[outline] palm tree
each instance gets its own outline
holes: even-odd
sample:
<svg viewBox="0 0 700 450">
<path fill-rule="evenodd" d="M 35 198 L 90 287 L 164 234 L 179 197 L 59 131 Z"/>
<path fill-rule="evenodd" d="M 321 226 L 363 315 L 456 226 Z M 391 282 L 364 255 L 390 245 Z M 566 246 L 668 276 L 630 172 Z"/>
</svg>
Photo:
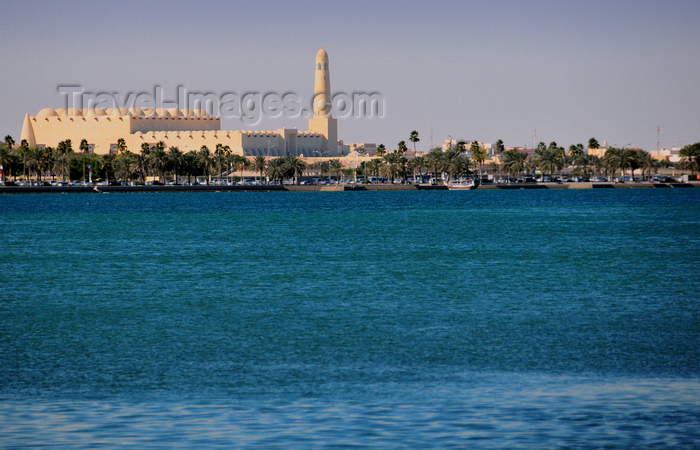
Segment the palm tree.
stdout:
<svg viewBox="0 0 700 450">
<path fill-rule="evenodd" d="M 305 162 L 296 156 L 292 155 L 284 157 L 284 165 L 286 169 L 285 171 L 287 176 L 293 178 L 293 184 L 298 184 L 298 178 L 302 176 L 304 171 L 307 166 Z"/>
<path fill-rule="evenodd" d="M 128 150 L 128 148 L 124 139 L 123 138 L 119 138 L 117 141 L 117 145 L 116 143 L 118 153 L 122 154 Z"/>
<path fill-rule="evenodd" d="M 229 157 L 230 153 L 230 148 L 228 145 L 224 145 L 217 143 L 215 147 L 215 152 L 214 152 L 216 159 L 217 169 L 219 181 L 220 183 L 222 176 L 222 163 Z"/>
<path fill-rule="evenodd" d="M 573 173 L 576 175 L 590 176 L 592 172 L 593 166 L 593 156 L 584 154 L 580 154 L 575 156 Z"/>
<path fill-rule="evenodd" d="M 136 154 L 131 153 L 131 157 L 129 159 L 129 171 L 130 173 L 138 175 L 139 179 L 142 183 L 145 182 L 146 175 L 149 169 L 148 157 L 148 153 L 141 152 Z M 149 144 L 144 144 L 147 146 Z"/>
<path fill-rule="evenodd" d="M 576 162 L 579 157 L 584 154 L 584 149 L 583 144 L 579 143 L 580 144 L 574 144 L 570 145 L 568 153 L 569 153 L 571 163 L 573 166 L 572 172 L 576 174 Z"/>
<path fill-rule="evenodd" d="M 267 175 L 271 180 L 280 182 L 281 185 L 286 175 L 286 166 L 284 158 L 281 157 L 270 160 L 267 165 L 266 171 Z"/>
<path fill-rule="evenodd" d="M 3 173 L 1 175 L 5 176 L 5 170 L 7 170 L 7 174 L 11 173 L 10 172 L 10 167 L 14 159 L 13 150 L 6 142 L 5 144 L 0 146 L 0 166 L 3 170 Z M 7 136 L 11 139 L 9 135 Z"/>
<path fill-rule="evenodd" d="M 438 171 L 442 171 L 443 165 L 443 150 L 439 147 L 434 147 L 428 154 L 424 156 L 424 160 L 427 167 L 430 169 L 432 168 L 434 173 L 434 179 L 437 183 L 438 175 Z"/>
<path fill-rule="evenodd" d="M 210 151 L 206 145 L 202 145 L 197 155 L 198 162 L 204 173 L 207 178 L 207 185 L 209 185 L 211 177 L 211 169 L 213 165 L 212 156 Z"/>
<path fill-rule="evenodd" d="M 448 176 L 450 180 L 459 178 L 468 174 L 470 170 L 470 164 L 469 160 L 466 156 L 459 153 L 456 153 L 454 157 L 449 157 L 446 165 L 446 169 Z M 451 152 L 447 152 L 448 154 Z"/>
<path fill-rule="evenodd" d="M 486 154 L 485 150 L 481 148 L 478 141 L 472 141 L 470 147 L 470 151 L 472 155 L 472 159 L 479 167 L 479 184 L 481 181 L 482 176 L 483 164 L 486 159 Z"/>
<path fill-rule="evenodd" d="M 45 149 L 41 147 L 31 146 L 28 150 L 25 163 L 27 165 L 27 169 L 30 171 L 34 170 L 37 174 L 37 181 L 41 181 L 41 175 L 46 166 L 48 161 L 48 157 L 47 153 Z"/>
<path fill-rule="evenodd" d="M 524 172 L 525 168 L 525 162 L 527 158 L 527 154 L 525 152 L 521 152 L 514 149 L 512 149 L 503 153 L 501 160 L 502 169 L 512 177 L 515 178 L 520 174 Z"/>
<path fill-rule="evenodd" d="M 329 166 L 330 173 L 335 174 L 337 178 L 337 182 L 340 183 L 341 174 L 343 170 L 342 163 L 337 159 L 335 159 L 330 161 L 330 168 Z"/>
<path fill-rule="evenodd" d="M 555 144 L 554 148 L 550 146 L 546 151 L 539 155 L 538 164 L 542 172 L 543 177 L 548 174 L 553 178 L 554 175 L 557 171 L 562 169 L 564 165 L 563 157 L 558 146 L 557 148 Z"/>
<path fill-rule="evenodd" d="M 390 182 L 393 184 L 396 175 L 398 170 L 398 166 L 397 165 L 399 156 L 399 152 L 391 152 L 384 155 L 383 158 L 383 162 L 385 169 L 386 173 L 390 179 Z"/>
<path fill-rule="evenodd" d="M 187 176 L 188 180 L 188 184 L 191 184 L 191 177 L 195 176 L 199 173 L 199 169 L 198 154 L 196 151 L 190 151 L 184 154 L 183 163 L 183 173 Z"/>
<path fill-rule="evenodd" d="M 53 169 L 54 173 L 64 179 L 66 174 L 70 174 L 70 170 L 71 154 L 62 153 L 57 153 L 54 159 Z"/>
<path fill-rule="evenodd" d="M 4 140 L 6 148 L 7 147 L 10 151 L 14 146 L 15 142 L 11 135 L 6 135 Z"/>
<path fill-rule="evenodd" d="M 150 172 L 154 177 L 158 177 L 159 181 L 163 182 L 165 167 L 166 169 L 166 158 L 167 160 L 165 149 L 164 150 L 165 145 L 163 141 L 159 141 L 156 145 L 151 151 L 147 157 L 148 167 Z"/>
<path fill-rule="evenodd" d="M 644 178 L 646 173 L 648 178 L 651 178 L 652 172 L 656 172 L 659 166 L 659 162 L 653 158 L 648 152 L 640 150 L 638 156 L 638 160 L 637 162 L 640 169 L 642 169 L 642 177 Z"/>
<path fill-rule="evenodd" d="M 82 155 L 83 169 L 83 176 L 82 178 L 84 182 L 86 179 L 85 171 L 86 165 L 86 160 L 87 154 L 89 150 L 89 146 L 87 141 L 86 139 L 82 139 L 79 146 Z"/>
<path fill-rule="evenodd" d="M 65 140 L 58 143 L 57 150 L 59 154 L 64 154 L 69 153 L 73 151 L 72 147 L 72 143 L 70 139 Z"/>
<path fill-rule="evenodd" d="M 407 170 L 412 171 L 413 175 L 414 182 L 416 182 L 419 177 L 422 181 L 422 169 L 425 165 L 425 161 L 423 156 L 416 156 L 408 161 Z"/>
<path fill-rule="evenodd" d="M 397 149 L 396 151 L 401 154 L 403 154 L 408 150 L 406 145 L 405 141 L 402 140 L 398 142 Z"/>
<path fill-rule="evenodd" d="M 253 169 L 260 174 L 261 183 L 262 183 L 267 165 L 266 159 L 265 156 L 260 155 L 255 157 L 253 163 Z"/>
<path fill-rule="evenodd" d="M 373 175 L 376 177 L 379 177 L 380 169 L 382 165 L 383 164 L 381 159 L 379 158 L 375 158 L 366 163 L 366 167 L 368 174 Z"/>
<path fill-rule="evenodd" d="M 413 143 L 414 149 L 414 154 L 416 150 L 416 142 L 419 142 L 420 140 L 419 138 L 419 134 L 417 130 L 413 130 L 410 134 L 409 141 Z"/>
<path fill-rule="evenodd" d="M 179 176 L 184 164 L 184 154 L 179 148 L 175 146 L 171 146 L 168 150 L 166 157 L 166 166 L 174 175 L 176 184 L 179 184 Z"/>
<path fill-rule="evenodd" d="M 138 173 L 133 170 L 132 162 L 134 158 L 134 154 L 127 150 L 118 155 L 113 164 L 114 168 L 115 177 L 120 180 L 124 180 L 124 181 L 132 179 Z"/>
<path fill-rule="evenodd" d="M 593 137 L 592 137 L 589 139 L 588 146 L 589 149 L 593 149 L 595 150 L 600 148 L 598 141 Z"/>
<path fill-rule="evenodd" d="M 620 169 L 622 178 L 624 179 L 624 171 L 628 168 L 632 168 L 633 165 L 634 151 L 627 149 L 609 148 L 606 152 L 603 158 L 607 167 L 613 175 L 617 169 Z"/>
<path fill-rule="evenodd" d="M 235 154 L 231 155 L 231 163 L 234 170 L 241 170 L 241 177 L 239 178 L 244 182 L 243 171 L 251 166 L 251 162 L 245 157 Z"/>
<path fill-rule="evenodd" d="M 700 142 L 684 146 L 679 152 L 680 160 L 682 166 L 687 168 L 691 170 L 691 174 L 695 176 L 695 173 L 700 171 Z"/>
<path fill-rule="evenodd" d="M 503 153 L 505 150 L 504 143 L 500 138 L 496 143 L 495 149 L 496 151 L 499 155 Z"/>
<path fill-rule="evenodd" d="M 386 148 L 384 144 L 380 144 L 377 146 L 376 155 L 377 156 L 383 156 L 386 152 Z"/>
</svg>

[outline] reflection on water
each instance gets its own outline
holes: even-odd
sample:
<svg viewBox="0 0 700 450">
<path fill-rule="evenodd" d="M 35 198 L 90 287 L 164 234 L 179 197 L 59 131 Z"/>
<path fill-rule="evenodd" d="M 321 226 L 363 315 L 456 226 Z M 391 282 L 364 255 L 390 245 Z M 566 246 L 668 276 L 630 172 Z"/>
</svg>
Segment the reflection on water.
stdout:
<svg viewBox="0 0 700 450">
<path fill-rule="evenodd" d="M 74 447 L 152 445 L 173 447 L 208 446 L 296 446 L 317 447 L 327 445 L 438 447 L 448 446 L 486 448 L 497 447 L 693 447 L 700 444 L 700 384 L 694 381 L 663 379 L 636 379 L 612 380 L 558 376 L 499 374 L 483 374 L 465 377 L 462 383 L 453 382 L 436 386 L 417 385 L 420 392 L 411 390 L 411 386 L 375 386 L 359 390 L 358 398 L 301 398 L 291 399 L 247 398 L 204 402 L 184 401 L 96 401 L 0 402 L 1 430 L 5 446 L 33 446 L 49 442 Z"/>
</svg>

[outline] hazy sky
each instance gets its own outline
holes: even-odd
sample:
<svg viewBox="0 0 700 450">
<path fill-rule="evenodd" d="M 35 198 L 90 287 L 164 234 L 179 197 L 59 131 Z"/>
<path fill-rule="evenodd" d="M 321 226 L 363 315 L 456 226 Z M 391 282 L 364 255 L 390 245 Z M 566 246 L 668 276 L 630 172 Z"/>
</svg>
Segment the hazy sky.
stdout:
<svg viewBox="0 0 700 450">
<path fill-rule="evenodd" d="M 10 2 L 4 5 L 0 17 L 2 68 L 1 72 L 0 133 L 19 139 L 24 113 L 34 115 L 43 107 L 60 108 L 65 103 L 56 86 L 79 85 L 90 92 L 152 92 L 155 85 L 163 86 L 167 97 L 175 98 L 177 87 L 218 94 L 255 92 L 294 93 L 310 101 L 313 89 L 314 57 L 320 46 L 329 51 L 332 91 L 380 93 L 385 103 L 383 118 L 339 119 L 339 138 L 347 142 L 380 142 L 392 149 L 414 129 L 420 132 L 419 149 L 426 149 L 432 140 L 439 145 L 445 137 L 492 142 L 502 138 L 507 146 L 531 145 L 535 129 L 537 141 L 555 141 L 565 147 L 595 137 L 602 143 L 656 150 L 658 126 L 662 148 L 700 142 L 700 0 L 455 1 L 393 2 L 372 1 L 324 2 L 207 2 L 180 1 L 158 2 L 142 1 L 100 2 Z M 230 118 L 222 123 L 225 129 L 275 129 L 285 127 L 306 129 L 305 119 L 284 117 L 249 126 Z"/>
</svg>

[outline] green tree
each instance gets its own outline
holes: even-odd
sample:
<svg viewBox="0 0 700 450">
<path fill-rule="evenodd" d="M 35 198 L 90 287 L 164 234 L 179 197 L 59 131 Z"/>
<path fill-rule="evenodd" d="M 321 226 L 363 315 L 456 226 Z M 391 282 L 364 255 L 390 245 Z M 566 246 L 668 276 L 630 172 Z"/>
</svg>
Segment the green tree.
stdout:
<svg viewBox="0 0 700 450">
<path fill-rule="evenodd" d="M 144 183 L 149 169 L 149 164 L 148 160 L 149 154 L 147 151 L 146 153 L 142 152 L 135 154 L 131 153 L 131 157 L 129 160 L 129 169 L 130 173 L 135 174 L 143 184 Z M 147 146 L 149 144 L 144 144 Z"/>
<path fill-rule="evenodd" d="M 165 158 L 167 170 L 174 174 L 175 182 L 177 184 L 179 184 L 179 176 L 183 169 L 185 161 L 185 157 L 183 152 L 176 146 L 169 147 Z"/>
<path fill-rule="evenodd" d="M 302 176 L 304 171 L 306 168 L 306 163 L 302 160 L 296 156 L 292 155 L 287 155 L 284 159 L 285 174 L 289 177 L 293 179 L 293 184 L 298 184 L 298 178 Z"/>
<path fill-rule="evenodd" d="M 241 170 L 241 181 L 243 181 L 243 171 L 251 167 L 251 162 L 247 158 L 237 154 L 233 154 L 231 157 L 232 168 L 233 166 L 234 170 Z"/>
<path fill-rule="evenodd" d="M 405 141 L 402 140 L 398 143 L 396 152 L 402 154 L 403 154 L 408 150 L 406 145 Z"/>
<path fill-rule="evenodd" d="M 16 158 L 15 159 L 14 151 L 11 146 L 7 145 L 7 141 L 5 144 L 0 146 L 0 165 L 3 169 L 6 177 L 12 173 L 13 166 Z"/>
<path fill-rule="evenodd" d="M 413 143 L 414 150 L 414 154 L 416 150 L 416 143 L 420 141 L 419 134 L 417 130 L 413 130 L 410 134 L 409 141 Z"/>
<path fill-rule="evenodd" d="M 128 150 L 125 139 L 121 138 L 120 137 L 117 141 L 117 150 L 120 155 Z"/>
<path fill-rule="evenodd" d="M 472 156 L 472 159 L 479 168 L 479 174 L 478 179 L 480 183 L 482 177 L 483 165 L 486 159 L 486 151 L 480 146 L 478 141 L 472 141 L 470 147 L 470 152 Z"/>
<path fill-rule="evenodd" d="M 207 177 L 207 185 L 211 184 L 210 183 L 211 177 L 211 170 L 214 165 L 211 152 L 207 146 L 203 144 L 197 154 L 197 160 L 202 170 L 203 175 Z"/>
<path fill-rule="evenodd" d="M 446 154 L 446 171 L 450 180 L 456 179 L 462 176 L 468 175 L 470 171 L 470 161 L 466 156 L 462 154 L 457 151 L 453 152 L 448 151 Z"/>
<path fill-rule="evenodd" d="M 617 170 L 621 170 L 621 176 L 624 180 L 624 173 L 626 169 L 631 168 L 633 164 L 634 153 L 631 149 L 617 148 L 609 148 L 606 152 L 602 159 L 603 159 L 606 168 L 613 177 Z"/>
<path fill-rule="evenodd" d="M 593 170 L 594 165 L 592 156 L 584 154 L 579 154 L 575 156 L 574 163 L 574 167 L 573 172 L 575 175 L 590 176 Z"/>
<path fill-rule="evenodd" d="M 267 165 L 266 172 L 269 179 L 282 183 L 285 177 L 287 172 L 284 158 L 275 158 L 269 161 Z"/>
<path fill-rule="evenodd" d="M 218 178 L 220 183 L 223 173 L 222 172 L 222 167 L 228 159 L 230 155 L 230 148 L 228 145 L 224 145 L 219 143 L 217 143 L 215 147 L 214 153 L 217 167 Z"/>
<path fill-rule="evenodd" d="M 330 173 L 336 175 L 338 183 L 340 182 L 340 176 L 343 171 L 343 167 L 341 162 L 337 159 L 335 159 L 330 161 L 330 168 L 329 166 Z"/>
<path fill-rule="evenodd" d="M 86 177 L 85 173 L 86 163 L 87 154 L 89 151 L 89 145 L 86 139 L 82 139 L 79 146 L 82 155 L 83 169 L 83 175 L 82 177 L 83 181 L 86 181 Z"/>
<path fill-rule="evenodd" d="M 138 174 L 133 170 L 132 161 L 134 154 L 127 150 L 118 155 L 113 163 L 115 178 L 126 181 L 131 180 Z"/>
<path fill-rule="evenodd" d="M 495 148 L 496 152 L 500 155 L 501 154 L 505 151 L 504 143 L 500 138 L 496 143 Z"/>
<path fill-rule="evenodd" d="M 198 160 L 198 153 L 195 151 L 189 151 L 184 154 L 183 169 L 183 174 L 187 176 L 188 180 L 188 184 L 192 184 L 192 177 L 196 177 L 199 173 L 200 167 Z"/>
<path fill-rule="evenodd" d="M 562 153 L 556 145 L 554 147 L 550 146 L 546 151 L 539 155 L 538 164 L 544 175 L 549 174 L 552 178 L 557 171 L 562 169 L 564 165 L 564 161 Z"/>
<path fill-rule="evenodd" d="M 600 147 L 598 141 L 593 137 L 591 137 L 588 142 L 588 148 L 591 149 L 599 149 Z"/>
<path fill-rule="evenodd" d="M 381 167 L 382 167 L 383 163 L 381 159 L 380 158 L 376 158 L 371 160 L 366 164 L 367 171 L 370 176 L 372 175 L 376 177 L 379 177 Z"/>
<path fill-rule="evenodd" d="M 65 179 L 65 176 L 70 173 L 71 154 L 57 152 L 53 162 L 53 169 L 54 173 L 62 179 Z"/>
<path fill-rule="evenodd" d="M 265 172 L 267 166 L 267 162 L 265 156 L 259 155 L 261 156 L 256 156 L 253 162 L 253 169 L 260 174 L 261 183 L 262 183 L 264 178 Z"/>
<path fill-rule="evenodd" d="M 37 181 L 41 181 L 41 176 L 47 165 L 48 159 L 46 149 L 41 147 L 33 146 L 28 149 L 25 162 L 28 172 L 35 171 L 37 176 Z"/>
<path fill-rule="evenodd" d="M 386 148 L 384 144 L 380 144 L 377 146 L 376 155 L 380 157 L 383 156 L 386 152 Z"/>
<path fill-rule="evenodd" d="M 154 178 L 158 177 L 159 182 L 163 182 L 164 174 L 167 162 L 167 156 L 165 150 L 165 145 L 163 141 L 159 141 L 150 152 L 147 157 L 147 163 L 148 171 Z"/>
<path fill-rule="evenodd" d="M 514 178 L 523 173 L 525 169 L 525 162 L 527 158 L 527 153 L 518 151 L 514 149 L 512 149 L 503 153 L 501 166 L 504 171 Z"/>
<path fill-rule="evenodd" d="M 15 142 L 11 135 L 6 135 L 4 141 L 6 147 L 10 150 L 12 150 L 14 146 Z"/>
<path fill-rule="evenodd" d="M 434 174 L 434 179 L 437 183 L 438 176 L 438 172 L 443 170 L 444 162 L 444 157 L 443 150 L 439 147 L 434 147 L 429 153 L 424 156 L 424 161 L 427 168 L 432 170 Z"/>
<path fill-rule="evenodd" d="M 423 156 L 416 156 L 408 161 L 407 169 L 413 173 L 414 182 L 418 182 L 419 179 L 422 180 L 422 170 L 425 166 L 425 160 Z"/>
<path fill-rule="evenodd" d="M 697 172 L 700 172 L 700 142 L 684 146 L 679 152 L 680 160 L 682 167 L 689 169 L 693 175 Z"/>
</svg>

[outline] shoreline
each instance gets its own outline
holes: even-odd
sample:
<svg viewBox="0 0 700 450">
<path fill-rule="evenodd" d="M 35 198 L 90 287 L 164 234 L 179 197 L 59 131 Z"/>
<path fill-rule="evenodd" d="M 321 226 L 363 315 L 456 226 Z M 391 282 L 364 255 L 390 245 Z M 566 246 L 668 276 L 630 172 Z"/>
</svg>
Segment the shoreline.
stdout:
<svg viewBox="0 0 700 450">
<path fill-rule="evenodd" d="M 277 191 L 286 192 L 328 192 L 351 191 L 406 191 L 429 190 L 509 190 L 532 189 L 612 189 L 667 188 L 687 188 L 700 187 L 700 182 L 676 183 L 651 183 L 647 182 L 631 183 L 590 182 L 592 183 L 524 183 L 502 184 L 484 184 L 477 187 L 463 186 L 429 185 L 425 184 L 378 184 L 356 185 L 266 185 L 198 185 L 194 186 L 184 185 L 142 186 L 0 186 L 0 194 L 45 193 L 113 193 L 168 192 L 269 192 Z"/>
</svg>

